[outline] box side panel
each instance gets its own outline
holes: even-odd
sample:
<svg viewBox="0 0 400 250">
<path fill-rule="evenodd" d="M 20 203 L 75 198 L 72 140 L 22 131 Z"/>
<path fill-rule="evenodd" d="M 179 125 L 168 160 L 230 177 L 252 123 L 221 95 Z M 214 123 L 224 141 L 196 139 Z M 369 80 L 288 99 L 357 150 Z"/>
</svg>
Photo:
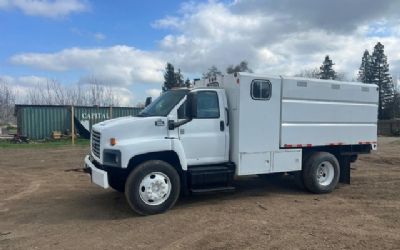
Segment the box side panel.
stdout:
<svg viewBox="0 0 400 250">
<path fill-rule="evenodd" d="M 368 142 L 372 143 L 377 141 L 377 126 L 373 124 L 367 124 L 363 125 L 359 124 L 283 124 L 282 129 L 282 147 L 301 145 L 322 146 L 334 144 L 353 145 Z"/>
<path fill-rule="evenodd" d="M 377 127 L 378 93 L 375 85 L 371 85 L 356 83 L 345 83 L 333 81 L 328 81 L 300 79 L 284 79 L 283 83 L 282 102 L 281 147 L 285 147 L 288 145 L 310 144 L 313 146 L 317 146 L 333 144 L 357 144 L 361 142 L 375 142 L 377 139 Z"/>
<path fill-rule="evenodd" d="M 353 82 L 342 82 L 326 80 L 295 78 L 284 78 L 283 95 L 284 99 L 307 100 L 327 100 L 360 103 L 370 103 L 377 104 L 378 99 L 377 98 L 378 90 L 376 85 L 370 84 L 364 84 Z"/>
<path fill-rule="evenodd" d="M 249 153 L 240 152 L 240 165 L 238 168 L 238 175 L 244 175 L 263 174 L 270 173 L 271 171 L 271 152 Z"/>
<path fill-rule="evenodd" d="M 240 160 L 238 166 L 238 174 L 241 175 L 271 173 L 271 152 L 279 150 L 279 141 L 281 93 L 281 77 L 245 75 L 240 77 L 240 101 L 239 106 L 240 112 L 238 121 L 239 125 L 238 136 L 239 134 L 239 152 Z M 268 80 L 271 84 L 271 97 L 267 100 L 263 100 L 253 99 L 251 95 L 251 84 L 253 80 Z"/>
<path fill-rule="evenodd" d="M 273 157 L 273 162 L 271 172 L 285 172 L 296 171 L 301 170 L 302 164 L 302 149 L 283 149 L 272 153 Z"/>
<path fill-rule="evenodd" d="M 377 106 L 376 104 L 361 104 L 341 102 L 323 101 L 289 100 L 282 100 L 282 122 L 285 123 L 376 123 L 376 117 L 370 114 L 376 114 Z"/>
<path fill-rule="evenodd" d="M 240 80 L 240 108 L 239 131 L 239 138 L 240 142 L 239 149 L 240 153 L 254 153 L 259 152 L 274 151 L 279 149 L 280 110 L 281 101 L 281 79 L 274 77 L 267 77 L 243 76 Z M 271 96 L 269 100 L 256 100 L 251 97 L 251 92 L 250 90 L 252 81 L 255 80 L 268 80 L 271 84 Z"/>
</svg>

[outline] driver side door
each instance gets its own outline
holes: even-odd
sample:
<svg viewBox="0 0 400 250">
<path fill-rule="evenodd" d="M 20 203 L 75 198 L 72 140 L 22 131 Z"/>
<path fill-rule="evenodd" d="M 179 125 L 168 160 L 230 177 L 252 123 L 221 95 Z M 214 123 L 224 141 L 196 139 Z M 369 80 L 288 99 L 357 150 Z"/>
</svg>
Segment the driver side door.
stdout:
<svg viewBox="0 0 400 250">
<path fill-rule="evenodd" d="M 197 92 L 197 115 L 189 122 L 178 128 L 179 138 L 184 148 L 185 153 L 188 165 L 194 165 L 213 164 L 225 162 L 227 161 L 226 149 L 228 129 L 225 124 L 225 105 L 215 90 L 201 90 Z M 186 104 L 184 102 L 178 110 L 178 119 L 184 119 Z"/>
</svg>

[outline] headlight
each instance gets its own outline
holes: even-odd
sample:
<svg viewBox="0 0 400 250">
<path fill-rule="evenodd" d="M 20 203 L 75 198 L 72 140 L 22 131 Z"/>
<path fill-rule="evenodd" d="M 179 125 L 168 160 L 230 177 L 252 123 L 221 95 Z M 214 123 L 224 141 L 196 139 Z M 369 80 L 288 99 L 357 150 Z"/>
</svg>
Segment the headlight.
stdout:
<svg viewBox="0 0 400 250">
<path fill-rule="evenodd" d="M 121 153 L 119 150 L 115 150 L 105 149 L 103 152 L 103 164 L 108 166 L 117 167 L 121 167 Z"/>
</svg>

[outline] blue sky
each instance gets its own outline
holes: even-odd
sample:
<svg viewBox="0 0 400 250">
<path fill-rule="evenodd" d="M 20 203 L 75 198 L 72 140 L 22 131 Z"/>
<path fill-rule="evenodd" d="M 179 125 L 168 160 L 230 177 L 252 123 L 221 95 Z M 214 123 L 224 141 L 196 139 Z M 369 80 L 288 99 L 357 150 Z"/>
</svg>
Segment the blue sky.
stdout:
<svg viewBox="0 0 400 250">
<path fill-rule="evenodd" d="M 52 17 L 41 15 L 30 15 L 25 13 L 18 8 L 10 7 L 0 11 L 0 34 L 5 34 L 0 41 L 0 75 L 6 75 L 14 77 L 30 75 L 37 75 L 43 77 L 56 79 L 65 84 L 73 84 L 85 73 L 80 70 L 70 70 L 66 72 L 57 72 L 18 65 L 10 63 L 10 58 L 14 55 L 22 53 L 50 53 L 73 47 L 86 48 L 108 47 L 116 45 L 124 45 L 131 46 L 145 50 L 153 50 L 157 49 L 159 41 L 166 35 L 167 31 L 153 28 L 151 23 L 171 13 L 176 13 L 180 6 L 180 1 L 173 0 L 171 1 L 118 1 L 117 5 L 115 1 L 81 1 L 85 6 L 85 10 L 69 13 L 71 14 Z M 137 91 L 142 93 L 147 86 L 139 85 Z"/>
<path fill-rule="evenodd" d="M 394 79 L 400 72 L 400 35 L 399 0 L 363 0 L 364 5 L 360 7 L 360 0 L 339 0 L 335 1 L 301 0 L 294 2 L 288 0 L 176 1 L 108 1 L 72 0 L 0 0 L 0 78 L 14 86 L 22 96 L 36 83 L 54 79 L 66 86 L 85 84 L 91 76 L 115 88 L 124 105 L 133 105 L 144 100 L 147 95 L 157 96 L 161 88 L 163 70 L 166 62 L 171 62 L 184 73 L 185 77 L 197 78 L 213 64 L 223 70 L 228 66 L 247 59 L 254 72 L 293 75 L 305 69 L 318 67 L 328 53 L 336 64 L 336 70 L 345 73 L 349 79 L 355 78 L 364 49 L 372 50 L 374 45 L 380 40 L 385 46 Z"/>
</svg>

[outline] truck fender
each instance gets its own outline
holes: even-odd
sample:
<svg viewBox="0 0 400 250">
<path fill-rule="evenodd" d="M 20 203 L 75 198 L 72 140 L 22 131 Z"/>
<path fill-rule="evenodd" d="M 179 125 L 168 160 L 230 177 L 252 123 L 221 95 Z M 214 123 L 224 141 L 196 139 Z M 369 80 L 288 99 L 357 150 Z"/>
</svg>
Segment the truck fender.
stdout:
<svg viewBox="0 0 400 250">
<path fill-rule="evenodd" d="M 186 171 L 187 169 L 187 163 L 183 146 L 180 140 L 178 139 L 172 139 L 172 150 L 177 154 L 183 171 Z"/>
</svg>

